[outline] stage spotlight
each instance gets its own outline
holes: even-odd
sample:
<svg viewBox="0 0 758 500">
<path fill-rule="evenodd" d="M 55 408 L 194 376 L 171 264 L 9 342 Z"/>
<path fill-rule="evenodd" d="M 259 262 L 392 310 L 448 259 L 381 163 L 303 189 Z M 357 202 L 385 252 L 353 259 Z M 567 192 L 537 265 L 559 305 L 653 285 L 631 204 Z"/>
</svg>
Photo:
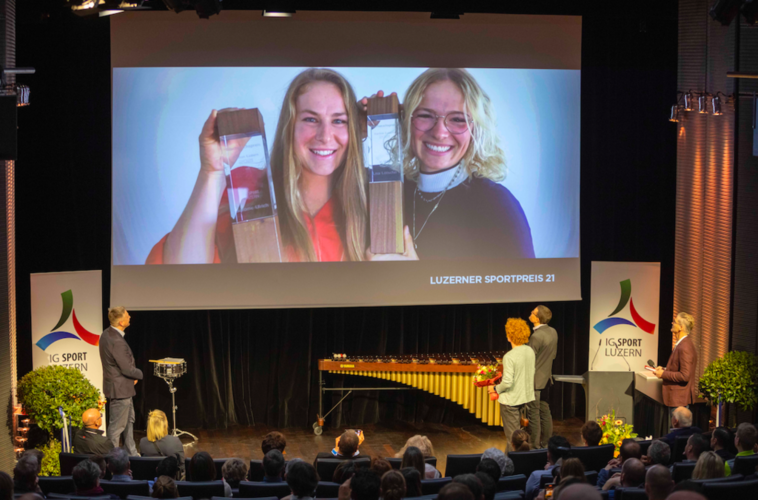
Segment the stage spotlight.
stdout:
<svg viewBox="0 0 758 500">
<path fill-rule="evenodd" d="M 678 122 L 680 121 L 680 117 L 679 113 L 680 107 L 676 104 L 672 106 L 671 110 L 671 114 L 669 120 L 671 122 Z"/>
<path fill-rule="evenodd" d="M 721 101 L 718 95 L 717 95 L 712 98 L 711 104 L 712 106 L 712 115 L 716 116 L 720 116 L 724 114 L 723 113 L 721 106 Z"/>
<path fill-rule="evenodd" d="M 693 111 L 694 109 L 694 95 L 690 92 L 688 92 L 684 94 L 684 104 L 683 109 L 686 111 Z"/>
<path fill-rule="evenodd" d="M 703 94 L 698 97 L 698 112 L 701 114 L 707 114 L 708 112 L 707 99 L 707 94 Z"/>
<path fill-rule="evenodd" d="M 267 17 L 276 17 L 280 18 L 291 17 L 295 14 L 294 10 L 290 11 L 268 10 L 262 10 L 262 16 Z"/>
<path fill-rule="evenodd" d="M 716 0 L 709 11 L 709 15 L 715 20 L 728 27 L 732 21 L 738 14 L 742 0 Z"/>
</svg>

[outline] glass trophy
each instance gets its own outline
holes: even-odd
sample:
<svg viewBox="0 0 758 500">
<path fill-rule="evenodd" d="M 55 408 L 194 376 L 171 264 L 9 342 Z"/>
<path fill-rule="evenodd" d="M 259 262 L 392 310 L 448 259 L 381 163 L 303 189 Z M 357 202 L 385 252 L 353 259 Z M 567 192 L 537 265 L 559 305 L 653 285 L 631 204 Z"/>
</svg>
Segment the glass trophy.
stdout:
<svg viewBox="0 0 758 500">
<path fill-rule="evenodd" d="M 369 171 L 369 180 L 371 252 L 375 254 L 404 253 L 403 228 L 403 170 L 400 104 L 396 95 L 391 95 L 386 97 L 369 98 L 367 106 L 366 139 L 364 143 L 364 162 Z"/>
<path fill-rule="evenodd" d="M 258 108 L 218 112 L 217 120 L 218 131 L 222 152 L 222 159 L 226 178 L 227 190 L 237 261 L 241 263 L 262 262 L 282 262 L 279 224 L 263 119 Z"/>
</svg>

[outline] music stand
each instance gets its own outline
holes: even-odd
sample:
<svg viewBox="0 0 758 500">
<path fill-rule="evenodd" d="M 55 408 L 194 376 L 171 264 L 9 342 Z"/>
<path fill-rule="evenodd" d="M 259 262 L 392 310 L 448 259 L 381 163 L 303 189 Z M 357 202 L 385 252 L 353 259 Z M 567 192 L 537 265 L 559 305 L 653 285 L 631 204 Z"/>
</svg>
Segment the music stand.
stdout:
<svg viewBox="0 0 758 500">
<path fill-rule="evenodd" d="M 159 360 L 148 360 L 154 364 L 154 375 L 164 380 L 167 384 L 172 397 L 173 430 L 172 435 L 178 437 L 185 434 L 192 437 L 194 441 L 198 441 L 197 437 L 189 432 L 180 430 L 176 426 L 176 411 L 177 407 L 175 403 L 175 394 L 177 390 L 173 385 L 174 380 L 180 377 L 187 372 L 187 368 L 185 360 L 180 358 L 166 358 Z"/>
</svg>

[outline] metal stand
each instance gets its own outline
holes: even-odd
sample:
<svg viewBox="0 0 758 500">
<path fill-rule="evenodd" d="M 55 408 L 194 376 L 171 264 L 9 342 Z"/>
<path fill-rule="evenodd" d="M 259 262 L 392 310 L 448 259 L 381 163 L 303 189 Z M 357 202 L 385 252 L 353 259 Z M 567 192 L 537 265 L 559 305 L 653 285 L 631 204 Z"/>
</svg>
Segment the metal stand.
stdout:
<svg viewBox="0 0 758 500">
<path fill-rule="evenodd" d="M 181 430 L 176 427 L 176 411 L 177 407 L 175 403 L 175 394 L 177 390 L 173 385 L 173 379 L 165 377 L 160 377 L 166 382 L 169 388 L 172 398 L 173 429 L 172 435 L 178 437 L 182 435 L 187 435 L 192 437 L 194 441 L 198 441 L 199 439 L 191 433 Z"/>
</svg>

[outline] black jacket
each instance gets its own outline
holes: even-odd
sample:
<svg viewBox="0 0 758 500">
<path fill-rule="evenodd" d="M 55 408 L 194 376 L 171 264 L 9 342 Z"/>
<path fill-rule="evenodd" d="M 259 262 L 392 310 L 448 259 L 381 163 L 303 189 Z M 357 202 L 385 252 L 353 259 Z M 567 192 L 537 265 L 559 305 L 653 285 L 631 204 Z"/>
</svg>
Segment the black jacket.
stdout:
<svg viewBox="0 0 758 500">
<path fill-rule="evenodd" d="M 111 441 L 103 435 L 103 431 L 98 429 L 89 429 L 83 428 L 76 431 L 73 440 L 73 445 L 74 449 L 77 454 L 99 454 L 105 456 L 113 449 L 113 445 Z"/>
<path fill-rule="evenodd" d="M 134 387 L 134 380 L 143 380 L 143 374 L 141 370 L 136 368 L 133 355 L 130 347 L 117 329 L 109 327 L 102 334 L 99 341 L 99 348 L 103 371 L 103 393 L 107 399 L 119 399 L 133 397 L 136 393 Z"/>
</svg>

